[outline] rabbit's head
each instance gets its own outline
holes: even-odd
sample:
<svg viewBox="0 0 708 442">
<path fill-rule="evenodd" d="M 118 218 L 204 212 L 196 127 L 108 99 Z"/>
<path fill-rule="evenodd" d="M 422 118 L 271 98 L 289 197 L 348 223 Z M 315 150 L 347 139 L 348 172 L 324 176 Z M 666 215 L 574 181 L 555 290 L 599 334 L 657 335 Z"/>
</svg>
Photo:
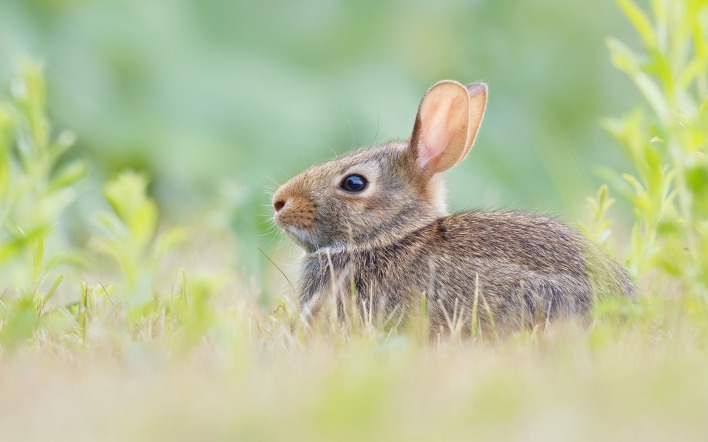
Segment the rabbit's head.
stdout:
<svg viewBox="0 0 708 442">
<path fill-rule="evenodd" d="M 392 242 L 446 214 L 443 183 L 440 174 L 464 159 L 471 148 L 482 120 L 487 96 L 487 87 L 482 83 L 473 83 L 466 86 L 454 81 L 443 81 L 434 85 L 425 95 L 420 104 L 412 135 L 409 141 L 396 141 L 377 147 L 365 148 L 312 167 L 281 186 L 274 194 L 275 221 L 288 235 L 310 253 L 325 247 L 355 247 Z"/>
</svg>

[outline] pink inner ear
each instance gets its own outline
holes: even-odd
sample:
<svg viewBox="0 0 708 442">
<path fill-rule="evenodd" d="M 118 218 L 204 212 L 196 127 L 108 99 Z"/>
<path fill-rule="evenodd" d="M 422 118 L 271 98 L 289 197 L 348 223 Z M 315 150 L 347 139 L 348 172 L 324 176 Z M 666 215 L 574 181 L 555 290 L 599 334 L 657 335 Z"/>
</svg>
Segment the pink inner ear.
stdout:
<svg viewBox="0 0 708 442">
<path fill-rule="evenodd" d="M 452 133 L 448 128 L 448 122 L 453 100 L 449 97 L 443 96 L 438 96 L 435 100 L 425 111 L 421 118 L 423 123 L 419 148 L 419 167 L 423 168 L 429 161 L 442 153 L 448 145 L 452 137 Z M 427 116 L 432 114 L 432 118 Z"/>
</svg>

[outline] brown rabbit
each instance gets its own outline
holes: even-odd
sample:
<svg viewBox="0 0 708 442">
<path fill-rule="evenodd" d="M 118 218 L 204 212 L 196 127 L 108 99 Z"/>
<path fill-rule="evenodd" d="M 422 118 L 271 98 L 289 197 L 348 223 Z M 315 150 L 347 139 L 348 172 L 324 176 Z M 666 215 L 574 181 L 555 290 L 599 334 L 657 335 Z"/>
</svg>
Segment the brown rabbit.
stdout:
<svg viewBox="0 0 708 442">
<path fill-rule="evenodd" d="M 426 93 L 420 104 L 411 139 L 359 150 L 311 168 L 282 185 L 273 196 L 276 223 L 306 251 L 300 283 L 299 304 L 307 317 L 316 313 L 327 299 L 337 299 L 341 314 L 345 300 L 353 298 L 359 311 L 366 315 L 387 319 L 410 313 L 421 305 L 421 295 L 426 297 L 430 320 L 434 330 L 471 322 L 474 311 L 482 330 L 507 331 L 546 322 L 550 319 L 572 315 L 586 316 L 595 298 L 616 294 L 631 296 L 633 287 L 625 271 L 576 231 L 551 218 L 521 212 L 473 211 L 449 215 L 446 208 L 442 173 L 463 160 L 470 151 L 481 123 L 487 99 L 487 86 L 480 82 L 465 86 L 455 81 L 440 81 Z"/>
</svg>

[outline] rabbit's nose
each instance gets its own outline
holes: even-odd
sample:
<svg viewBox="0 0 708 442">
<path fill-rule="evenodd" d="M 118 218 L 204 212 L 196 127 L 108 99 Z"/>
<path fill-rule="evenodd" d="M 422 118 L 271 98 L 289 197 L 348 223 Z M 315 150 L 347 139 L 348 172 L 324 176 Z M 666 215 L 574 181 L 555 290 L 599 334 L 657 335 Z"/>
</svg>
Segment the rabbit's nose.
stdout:
<svg viewBox="0 0 708 442">
<path fill-rule="evenodd" d="M 278 200 L 274 202 L 274 208 L 276 212 L 280 212 L 285 205 L 285 201 L 283 200 Z"/>
</svg>

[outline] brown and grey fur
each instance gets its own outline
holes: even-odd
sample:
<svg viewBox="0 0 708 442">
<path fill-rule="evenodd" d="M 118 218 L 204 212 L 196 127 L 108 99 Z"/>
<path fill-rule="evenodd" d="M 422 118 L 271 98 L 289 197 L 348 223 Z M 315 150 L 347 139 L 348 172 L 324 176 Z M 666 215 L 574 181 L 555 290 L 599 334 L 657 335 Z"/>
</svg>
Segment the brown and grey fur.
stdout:
<svg viewBox="0 0 708 442">
<path fill-rule="evenodd" d="M 425 295 L 433 329 L 453 326 L 453 322 L 469 322 L 476 305 L 480 327 L 489 329 L 491 322 L 485 311 L 490 312 L 496 328 L 501 331 L 540 324 L 557 317 L 586 316 L 596 298 L 615 294 L 631 295 L 632 285 L 624 270 L 578 232 L 551 218 L 522 212 L 474 211 L 449 215 L 445 203 L 441 171 L 462 160 L 473 143 L 486 99 L 485 86 L 481 110 L 469 105 L 471 127 L 455 128 L 455 108 L 444 114 L 447 129 L 459 131 L 451 135 L 467 133 L 466 150 L 459 146 L 460 158 L 438 160 L 449 164 L 435 169 L 436 156 L 421 167 L 421 139 L 426 122 L 425 96 L 410 141 L 396 141 L 377 147 L 362 149 L 308 169 L 279 188 L 272 199 L 279 208 L 275 218 L 278 225 L 306 251 L 300 281 L 299 302 L 306 316 L 314 315 L 328 299 L 337 298 L 340 304 L 353 294 L 359 310 L 381 319 L 413 312 Z M 363 174 L 369 181 L 369 187 L 360 194 L 349 193 L 339 188 L 342 179 L 352 173 Z M 443 91 L 457 100 L 458 83 L 446 82 L 453 86 Z M 477 83 L 466 87 L 472 100 L 483 85 Z M 460 104 L 446 95 L 442 104 Z"/>
</svg>

